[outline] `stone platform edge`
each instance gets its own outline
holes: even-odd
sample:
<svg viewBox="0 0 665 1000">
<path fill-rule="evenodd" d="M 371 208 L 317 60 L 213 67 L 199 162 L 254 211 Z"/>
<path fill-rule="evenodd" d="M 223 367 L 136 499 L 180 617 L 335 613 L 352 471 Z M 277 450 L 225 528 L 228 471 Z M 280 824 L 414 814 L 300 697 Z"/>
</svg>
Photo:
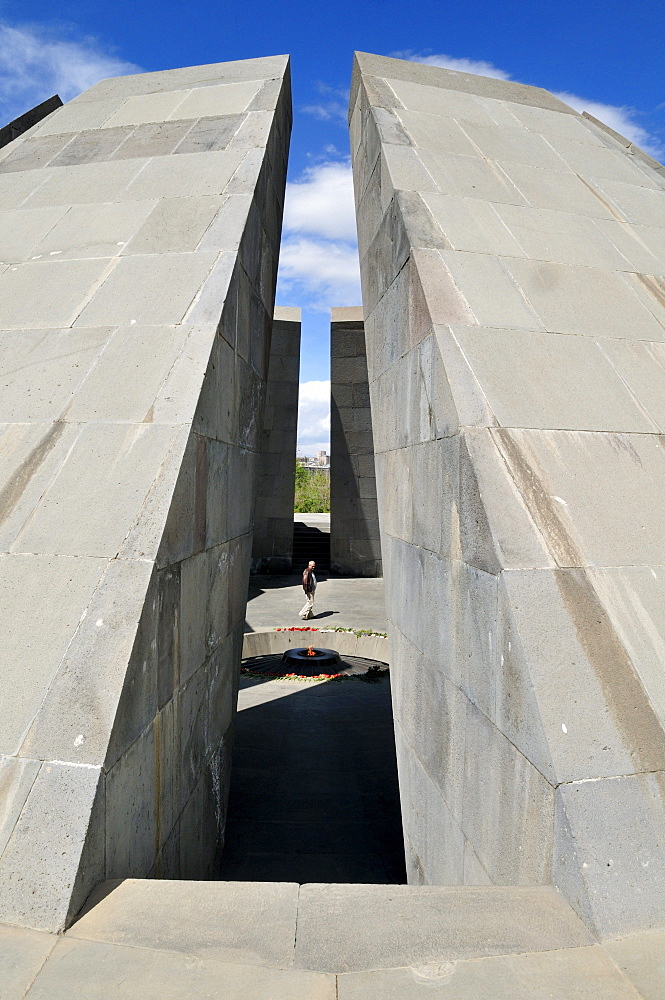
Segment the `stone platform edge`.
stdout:
<svg viewBox="0 0 665 1000">
<path fill-rule="evenodd" d="M 285 631 L 278 631 L 274 628 L 261 630 L 244 634 L 242 652 L 243 661 L 247 658 L 281 653 L 290 648 L 306 646 L 312 644 L 320 648 L 328 648 L 336 651 L 342 656 L 354 656 L 378 661 L 389 665 L 389 641 L 387 637 L 378 635 L 358 635 L 354 632 L 316 631 L 290 631 L 288 626 Z"/>
</svg>

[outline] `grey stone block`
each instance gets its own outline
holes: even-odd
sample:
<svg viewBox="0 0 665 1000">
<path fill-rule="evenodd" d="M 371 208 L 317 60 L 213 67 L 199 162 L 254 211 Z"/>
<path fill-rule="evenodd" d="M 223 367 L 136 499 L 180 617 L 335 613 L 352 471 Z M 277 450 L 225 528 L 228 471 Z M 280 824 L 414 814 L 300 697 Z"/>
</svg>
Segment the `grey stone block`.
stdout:
<svg viewBox="0 0 665 1000">
<path fill-rule="evenodd" d="M 104 876 L 104 844 L 99 828 L 99 812 L 103 810 L 103 781 L 100 768 L 47 761 L 41 768 L 0 861 L 0 905 L 4 921 L 43 930 L 62 930 L 82 904 L 94 885 Z M 58 852 L 53 851 L 53 838 L 58 840 Z M 81 846 L 85 840 L 86 850 L 82 856 Z"/>
<path fill-rule="evenodd" d="M 415 100 L 422 102 L 421 110 L 441 114 L 450 113 L 449 109 L 474 105 L 474 95 L 540 107 L 570 114 L 576 114 L 569 106 L 545 90 L 508 81 L 485 77 L 418 64 L 363 52 L 356 52 L 351 93 L 352 108 L 360 82 L 368 77 L 388 78 L 392 90 L 398 98 L 402 97 L 404 106 L 411 107 Z M 375 92 L 379 105 L 383 100 L 383 91 Z"/>
<path fill-rule="evenodd" d="M 177 107 L 177 117 L 182 118 L 189 118 L 235 114 L 244 112 L 252 100 L 257 95 L 261 85 L 260 81 L 225 82 L 215 85 L 193 89 Z M 172 112 L 171 117 L 176 117 Z"/>
<path fill-rule="evenodd" d="M 149 489 L 174 440 L 175 428 L 165 425 L 151 425 L 95 424 L 90 422 L 82 430 L 59 475 L 36 508 L 31 519 L 14 543 L 14 551 L 113 557 L 117 554 L 128 528 L 138 516 Z"/>
<path fill-rule="evenodd" d="M 482 995 L 496 1000 L 534 1000 L 548 994 L 578 997 L 582 1000 L 592 1000 L 599 995 L 614 1000 L 634 1000 L 635 995 L 632 987 L 599 945 L 544 953 L 506 956 L 475 961 L 454 961 L 423 963 L 409 968 L 347 974 L 338 977 L 338 1000 L 393 1000 L 416 1000 L 423 995 L 445 998 L 452 994 L 460 1000 L 473 1000 Z"/>
<path fill-rule="evenodd" d="M 111 877 L 126 875 L 145 876 L 149 872 L 159 840 L 160 825 L 158 814 L 157 731 L 158 722 L 149 726 L 108 771 L 106 778 L 107 812 L 105 854 L 105 872 Z"/>
<path fill-rule="evenodd" d="M 72 136 L 68 134 L 62 135 L 54 135 L 29 137 L 16 146 L 11 146 L 8 154 L 0 163 L 0 172 L 9 172 L 27 169 L 36 169 L 46 166 L 72 140 Z"/>
<path fill-rule="evenodd" d="M 445 763 L 441 769 L 444 773 L 438 776 L 443 788 L 428 773 L 420 759 L 402 735 L 401 727 L 396 726 L 396 746 L 402 808 L 402 818 L 407 857 L 407 872 L 410 885 L 463 885 L 464 835 L 459 821 L 454 814 L 461 788 L 457 781 L 459 774 L 459 746 L 454 744 L 462 738 L 464 730 L 455 734 L 446 748 Z M 453 703 L 443 709 L 453 714 Z M 424 757 L 431 758 L 431 754 L 422 753 Z"/>
<path fill-rule="evenodd" d="M 137 157 L 147 157 L 168 155 L 174 152 L 195 125 L 191 120 L 171 122 L 161 122 L 154 124 L 143 124 L 134 128 L 112 155 L 111 159 L 121 159 Z"/>
<path fill-rule="evenodd" d="M 105 82 L 67 107 L 62 130 L 23 140 L 2 161 L 0 192 L 0 275 L 6 293 L 1 346 L 0 544 L 5 608 L 15 627 L 3 647 L 2 753 L 25 755 L 1 767 L 6 793 L 1 820 L 0 919 L 59 931 L 71 920 L 92 887 L 108 873 L 215 878 L 223 839 L 237 683 L 270 334 L 265 305 L 273 300 L 289 126 L 287 59 L 218 66 Z M 263 108 L 253 113 L 239 149 L 224 149 L 244 119 L 244 109 L 261 92 Z M 196 152 L 175 152 L 200 114 L 209 120 L 194 132 Z M 215 219 L 209 250 L 200 240 Z M 61 153 L 60 166 L 39 167 Z M 92 326 L 79 322 L 85 310 Z"/>
<path fill-rule="evenodd" d="M 624 278 L 619 274 L 588 267 L 582 269 L 552 262 L 512 260 L 503 260 L 505 266 L 538 316 L 540 324 L 522 324 L 537 329 L 540 325 L 552 332 L 586 336 L 662 342 L 665 336 L 662 326 L 646 306 L 637 301 L 635 292 Z M 630 316 L 630 323 L 626 325 L 625 316 Z"/>
<path fill-rule="evenodd" d="M 522 193 L 533 208 L 553 210 L 568 213 L 575 219 L 579 216 L 607 220 L 613 217 L 603 198 L 601 198 L 571 171 L 567 171 L 562 163 L 555 169 L 534 166 L 528 163 L 500 162 L 501 169 Z M 587 146 L 584 155 L 587 161 L 591 153 Z M 573 124 L 575 119 L 568 118 Z"/>
<path fill-rule="evenodd" d="M 88 101 L 87 103 L 69 102 L 57 111 L 57 115 L 51 115 L 39 125 L 35 133 L 40 136 L 49 135 L 57 135 L 69 132 L 77 132 L 100 127 L 111 115 L 117 109 L 117 100 L 113 97 L 94 101 Z"/>
<path fill-rule="evenodd" d="M 57 943 L 57 937 L 23 929 L 3 927 L 0 930 L 0 979 L 3 985 L 3 993 L 7 1000 L 22 1000 L 48 956 Z"/>
<path fill-rule="evenodd" d="M 5 680 L 1 700 L 3 742 L 0 751 L 9 754 L 16 753 L 27 730 L 44 697 L 102 575 L 104 564 L 103 559 L 87 559 L 78 561 L 73 557 L 5 554 L 0 557 L 3 605 L 14 626 L 3 644 L 2 673 Z M 30 672 L 21 667 L 21 652 L 30 648 Z M 49 581 L 48 591 L 40 590 L 40 583 L 46 577 Z"/>
<path fill-rule="evenodd" d="M 399 110 L 396 114 L 416 147 L 427 148 L 440 155 L 446 155 L 450 153 L 471 156 L 477 156 L 477 149 L 460 125 L 452 118 L 442 119 L 440 126 L 434 131 L 431 127 L 431 115 L 416 111 Z M 377 121 L 381 123 L 381 118 L 378 112 L 385 114 L 384 109 L 377 109 Z"/>
<path fill-rule="evenodd" d="M 261 438 L 261 456 L 259 466 L 259 481 L 253 527 L 252 564 L 254 572 L 286 572 L 290 571 L 293 542 L 293 506 L 294 502 L 298 380 L 299 376 L 300 310 L 276 310 L 273 319 L 270 352 L 268 365 L 266 405 Z M 278 473 L 284 467 L 285 475 L 270 475 L 271 469 Z"/>
<path fill-rule="evenodd" d="M 558 787 L 555 840 L 554 873 L 556 881 L 589 926 L 602 938 L 609 938 L 643 929 L 661 928 L 663 924 L 663 883 L 665 875 L 661 859 L 660 829 L 665 811 L 665 773 L 661 771 L 650 774 L 622 776 L 589 782 L 566 783 Z"/>
<path fill-rule="evenodd" d="M 78 318 L 77 323 L 84 326 L 142 324 L 159 325 L 172 325 L 180 323 L 192 302 L 210 274 L 216 261 L 213 253 L 174 253 L 165 258 L 161 254 L 129 256 L 120 259 Z M 198 319 L 194 317 L 189 322 L 198 323 Z M 55 267 L 66 267 L 64 263 Z"/>
<path fill-rule="evenodd" d="M 91 898 L 85 913 L 70 930 L 68 937 L 124 945 L 178 952 L 248 965 L 291 967 L 293 963 L 298 897 L 298 886 L 294 883 L 220 882 L 185 882 L 126 879 L 122 882 L 103 887 Z"/>
<path fill-rule="evenodd" d="M 128 138 L 132 131 L 130 126 L 90 130 L 71 138 L 64 149 L 49 161 L 53 167 L 61 167 L 108 160 L 123 142 Z"/>
<path fill-rule="evenodd" d="M 221 196 L 195 198 L 165 198 L 159 202 L 143 225 L 123 249 L 123 254 L 144 254 L 178 252 L 195 250 L 222 204 Z"/>
<path fill-rule="evenodd" d="M 155 207 L 156 201 L 141 202 L 73 205 L 42 241 L 34 248 L 34 254 L 46 259 L 52 256 L 61 259 L 78 259 L 92 257 L 117 257 Z"/>
<path fill-rule="evenodd" d="M 515 238 L 501 221 L 493 205 L 479 199 L 470 197 L 458 197 L 436 192 L 426 192 L 422 198 L 438 224 L 447 242 L 454 250 L 522 257 L 526 255 Z"/>
<path fill-rule="evenodd" d="M 548 885 L 552 878 L 552 841 L 554 825 L 554 790 L 550 784 L 495 726 L 474 705 L 469 705 L 467 719 L 463 818 L 462 823 L 465 835 L 495 885 Z M 488 808 L 489 802 L 495 803 L 495 811 Z"/>
<path fill-rule="evenodd" d="M 0 800 L 1 805 L 0 820 L 0 853 L 3 852 L 10 838 L 41 765 L 40 761 L 21 758 L 7 757 L 0 757 L 0 789 L 2 793 Z"/>
<path fill-rule="evenodd" d="M 545 732 L 557 783 L 661 770 L 665 763 L 659 722 L 624 648 L 619 641 L 608 616 L 584 571 L 565 571 L 530 570 L 504 572 L 505 601 L 519 638 L 539 707 L 540 722 Z"/>
<path fill-rule="evenodd" d="M 364 330 L 361 311 L 350 307 L 333 309 L 331 319 L 331 564 L 334 572 L 349 575 L 368 576 L 381 575 L 381 560 L 375 476 L 373 465 L 374 445 L 370 405 Z M 361 479 L 356 461 L 362 456 L 370 458 L 363 466 L 364 475 Z"/>
<path fill-rule="evenodd" d="M 106 129 L 124 125 L 134 125 L 152 122 L 160 122 L 169 118 L 174 110 L 180 106 L 188 94 L 188 90 L 174 90 L 166 92 L 132 96 L 122 103 L 119 109 L 104 124 L 102 128 Z M 199 115 L 179 115 L 180 118 L 195 118 Z"/>
<path fill-rule="evenodd" d="M 605 949 L 634 986 L 644 1000 L 658 1000 L 658 996 L 662 989 L 663 978 L 665 974 L 665 942 L 663 932 L 659 931 L 646 932 L 606 943 Z"/>
<path fill-rule="evenodd" d="M 351 96 L 351 126 L 370 395 L 375 438 L 377 500 L 394 655 L 395 705 L 408 876 L 414 882 L 489 878 L 492 882 L 555 881 L 592 926 L 613 934 L 659 923 L 658 874 L 650 891 L 632 862 L 622 859 L 603 882 L 598 859 L 622 840 L 652 868 L 665 827 L 658 777 L 663 771 L 662 633 L 659 498 L 661 490 L 661 347 L 665 325 L 662 270 L 665 197 L 660 176 L 621 137 L 613 136 L 543 91 L 426 66 L 357 54 Z M 465 739 L 466 773 L 452 773 L 441 732 Z M 466 723 L 450 722 L 449 684 L 467 704 Z M 338 418 L 347 420 L 355 401 L 348 392 L 336 399 Z M 554 811 L 555 786 L 562 801 L 579 789 L 569 819 L 563 806 Z M 610 832 L 609 819 L 617 811 L 636 829 Z M 357 469 L 348 461 L 343 470 L 344 504 Z M 396 116 L 415 144 L 409 148 L 393 125 Z M 585 800 L 604 797 L 598 821 Z M 624 781 L 629 807 L 618 806 Z"/>
<path fill-rule="evenodd" d="M 98 204 L 102 202 L 116 202 L 124 199 L 125 190 L 132 180 L 140 174 L 149 161 L 142 158 L 123 161 L 97 162 L 45 171 L 41 177 L 35 175 L 34 193 L 25 201 L 25 207 L 83 204 Z"/>
<path fill-rule="evenodd" d="M 58 759 L 80 764 L 99 765 L 104 764 L 129 661 L 151 574 L 150 563 L 118 560 L 111 563 L 99 582 L 81 622 L 35 715 L 20 751 L 23 756 L 38 759 Z M 130 710 L 122 721 L 125 729 L 134 729 L 133 739 L 156 711 L 155 675 L 142 670 L 138 675 L 142 683 L 133 687 Z M 90 668 L 90 663 L 100 660 L 108 666 L 103 681 Z"/>
<path fill-rule="evenodd" d="M 58 328 L 71 326 L 79 315 L 91 288 L 104 277 L 108 264 L 104 259 L 55 262 L 30 262 L 11 266 L 0 275 L 0 325 L 6 330 Z M 91 325 L 109 325 L 108 319 L 103 323 L 99 322 Z"/>
<path fill-rule="evenodd" d="M 565 429 L 653 433 L 655 426 L 646 416 L 612 365 L 605 361 L 601 345 L 589 338 L 565 338 L 551 334 L 521 331 L 489 330 L 478 328 L 455 328 L 455 336 L 500 426 L 544 427 Z M 575 374 L 572 380 L 570 365 Z"/>
<path fill-rule="evenodd" d="M 14 173 L 0 173 L 0 204 L 4 210 L 17 208 L 44 183 L 45 179 L 52 173 L 46 170 L 33 170 Z"/>
<path fill-rule="evenodd" d="M 523 249 L 529 258 L 566 264 L 575 264 L 584 267 L 592 266 L 619 271 L 632 269 L 629 263 L 601 232 L 591 219 L 568 212 L 552 211 L 546 208 L 522 208 L 511 205 L 497 205 L 495 210 Z"/>
<path fill-rule="evenodd" d="M 650 565 L 662 545 L 661 524 L 652 517 L 664 470 L 663 453 L 651 436 L 642 434 L 584 433 L 514 429 L 492 433 L 537 525 L 560 566 L 595 566 Z M 621 503 L 606 505 L 608 482 L 621 498 Z"/>
<path fill-rule="evenodd" d="M 656 189 L 660 186 L 654 175 L 648 176 L 630 156 L 615 148 L 600 146 L 589 149 L 586 145 L 581 148 L 578 142 L 569 140 L 557 139 L 554 144 L 557 151 L 564 161 L 587 181 L 609 180 Z"/>
<path fill-rule="evenodd" d="M 35 253 L 35 248 L 62 218 L 66 211 L 66 206 L 48 208 L 42 208 L 20 211 L 4 211 L 0 220 L 0 237 L 4 262 L 9 263 L 15 263 L 27 260 Z"/>
<path fill-rule="evenodd" d="M 475 887 L 447 888 L 431 886 L 354 886 L 309 884 L 300 889 L 295 967 L 342 972 L 410 966 L 490 956 L 588 946 L 594 943 L 594 939 L 557 891 L 547 887 Z M 375 932 L 378 913 L 381 917 L 381 934 Z"/>
<path fill-rule="evenodd" d="M 177 145 L 173 152 L 180 153 L 208 152 L 227 148 L 233 137 L 246 117 L 237 113 L 223 116 L 201 118 L 193 123 L 188 123 L 186 134 Z M 178 127 L 181 123 L 175 122 L 172 127 Z"/>
<path fill-rule="evenodd" d="M 473 313 L 478 324 L 513 329 L 525 329 L 538 330 L 542 328 L 535 310 L 531 308 L 518 288 L 512 275 L 521 262 L 509 257 L 506 261 L 486 254 L 474 254 L 443 251 L 441 257 Z"/>
<path fill-rule="evenodd" d="M 223 151 L 199 152 L 155 158 L 148 161 L 140 172 L 133 171 L 134 178 L 123 193 L 123 200 L 133 201 L 173 196 L 173 192 L 178 192 L 178 197 L 190 197 L 219 195 L 223 193 L 243 160 L 243 151 L 221 150 Z M 139 160 L 113 162 L 107 165 L 116 168 L 143 162 Z M 251 179 L 255 182 L 256 172 Z"/>
<path fill-rule="evenodd" d="M 90 997 L 101 998 L 101 990 L 120 992 L 129 1000 L 138 1000 L 156 989 L 165 1000 L 186 996 L 194 1000 L 222 1000 L 262 1000 L 268 995 L 277 1000 L 335 1000 L 335 977 L 300 970 L 270 968 L 227 962 L 214 958 L 199 959 L 192 956 L 148 948 L 124 947 L 94 942 L 66 939 L 59 943 L 51 959 L 40 974 L 31 992 L 53 1000 L 64 1000 L 75 990 L 85 990 Z"/>
<path fill-rule="evenodd" d="M 589 571 L 589 575 L 604 606 L 612 618 L 619 637 L 634 667 L 655 711 L 661 719 L 665 717 L 665 700 L 661 680 L 659 650 L 663 630 L 661 589 L 664 581 L 662 572 L 645 567 L 629 567 L 613 568 L 609 567 Z"/>
</svg>

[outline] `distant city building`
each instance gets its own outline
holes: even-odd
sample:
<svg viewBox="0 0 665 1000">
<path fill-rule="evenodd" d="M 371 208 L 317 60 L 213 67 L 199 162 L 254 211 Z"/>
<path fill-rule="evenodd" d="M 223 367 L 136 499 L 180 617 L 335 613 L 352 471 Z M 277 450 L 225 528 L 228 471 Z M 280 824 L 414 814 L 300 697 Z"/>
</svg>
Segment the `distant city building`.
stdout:
<svg viewBox="0 0 665 1000">
<path fill-rule="evenodd" d="M 330 457 L 326 451 L 318 451 L 315 457 L 301 456 L 297 456 L 296 459 L 297 464 L 309 469 L 317 471 L 322 470 L 329 470 L 330 466 Z"/>
</svg>

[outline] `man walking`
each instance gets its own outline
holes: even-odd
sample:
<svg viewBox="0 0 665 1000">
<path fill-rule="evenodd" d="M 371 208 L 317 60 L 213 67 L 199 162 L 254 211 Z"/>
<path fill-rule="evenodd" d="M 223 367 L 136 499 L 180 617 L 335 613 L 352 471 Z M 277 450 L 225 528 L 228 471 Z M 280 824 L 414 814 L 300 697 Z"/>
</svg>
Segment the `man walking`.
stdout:
<svg viewBox="0 0 665 1000">
<path fill-rule="evenodd" d="M 304 620 L 314 617 L 313 610 L 315 596 L 315 592 L 317 584 L 314 572 L 316 563 L 310 559 L 308 566 L 304 571 L 302 577 L 302 584 L 306 597 L 306 601 L 304 606 L 300 612 L 299 617 Z"/>
</svg>

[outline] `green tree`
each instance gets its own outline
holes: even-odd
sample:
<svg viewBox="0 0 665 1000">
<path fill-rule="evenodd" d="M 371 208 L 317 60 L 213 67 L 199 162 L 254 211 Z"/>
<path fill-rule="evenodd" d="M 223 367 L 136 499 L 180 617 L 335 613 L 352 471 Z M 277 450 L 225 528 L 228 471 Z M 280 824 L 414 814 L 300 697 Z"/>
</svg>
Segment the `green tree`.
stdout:
<svg viewBox="0 0 665 1000">
<path fill-rule="evenodd" d="M 321 471 L 308 469 L 296 462 L 295 471 L 295 494 L 294 513 L 330 513 L 330 480 L 328 475 Z"/>
</svg>

